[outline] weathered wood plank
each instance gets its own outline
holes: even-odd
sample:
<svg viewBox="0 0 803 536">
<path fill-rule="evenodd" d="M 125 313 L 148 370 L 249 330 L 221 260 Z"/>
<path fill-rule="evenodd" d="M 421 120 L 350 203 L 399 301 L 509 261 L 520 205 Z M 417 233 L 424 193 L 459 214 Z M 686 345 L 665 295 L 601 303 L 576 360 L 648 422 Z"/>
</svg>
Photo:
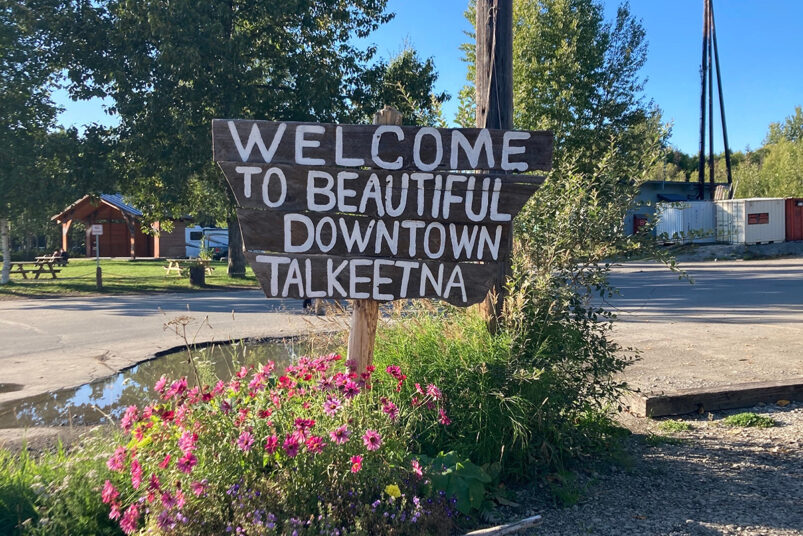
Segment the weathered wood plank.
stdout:
<svg viewBox="0 0 803 536">
<path fill-rule="evenodd" d="M 498 261 L 509 254 L 509 236 L 512 231 L 511 223 L 465 224 L 432 222 L 428 223 L 420 220 L 377 219 L 358 215 L 327 215 L 307 212 L 297 213 L 251 209 L 238 209 L 237 213 L 246 249 L 253 251 L 338 255 L 357 255 L 368 257 L 446 261 Z"/>
<path fill-rule="evenodd" d="M 397 299 L 437 298 L 458 306 L 467 306 L 478 302 L 484 298 L 497 273 L 498 267 L 496 263 L 462 263 L 411 261 L 392 259 L 314 255 L 263 254 L 246 250 L 246 256 L 267 297 L 358 299 L 370 298 L 379 301 L 389 301 Z"/>
<path fill-rule="evenodd" d="M 451 129 L 390 125 L 343 125 L 310 123 L 214 119 L 212 125 L 214 161 L 219 162 L 244 162 L 290 164 L 309 166 L 364 167 L 383 169 L 416 169 L 424 172 L 439 169 L 466 170 L 481 169 L 519 172 L 551 169 L 553 137 L 550 131 L 519 131 L 469 128 Z"/>
<path fill-rule="evenodd" d="M 457 223 L 477 222 L 488 219 L 491 213 L 516 215 L 544 181 L 544 177 L 517 175 L 446 173 L 442 174 L 395 172 L 364 170 L 340 170 L 336 168 L 309 168 L 283 165 L 219 162 L 232 189 L 239 207 L 297 212 L 311 210 L 330 213 L 345 212 L 377 217 L 415 218 L 427 221 L 439 219 Z M 448 203 L 448 214 L 443 210 Z"/>
<path fill-rule="evenodd" d="M 633 413 L 643 416 L 656 417 L 674 415 L 680 415 L 698 412 L 750 407 L 760 403 L 773 403 L 779 400 L 803 400 L 803 378 L 795 378 L 790 380 L 763 382 L 754 382 L 704 388 L 681 390 L 671 393 L 638 393 L 628 392 L 625 396 L 625 402 Z"/>
</svg>

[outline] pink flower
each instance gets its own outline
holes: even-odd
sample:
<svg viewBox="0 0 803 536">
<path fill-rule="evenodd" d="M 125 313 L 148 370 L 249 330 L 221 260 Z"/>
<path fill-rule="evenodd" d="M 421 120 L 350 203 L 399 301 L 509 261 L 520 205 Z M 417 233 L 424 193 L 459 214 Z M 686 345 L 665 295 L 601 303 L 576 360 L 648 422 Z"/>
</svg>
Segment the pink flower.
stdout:
<svg viewBox="0 0 803 536">
<path fill-rule="evenodd" d="M 323 408 L 325 413 L 330 417 L 334 417 L 339 410 L 341 409 L 342 405 L 340 401 L 335 397 L 329 397 L 324 403 Z"/>
<path fill-rule="evenodd" d="M 142 480 L 142 469 L 140 464 L 138 460 L 134 459 L 131 464 L 131 477 L 132 485 L 134 489 L 138 489 L 141 484 Z"/>
<path fill-rule="evenodd" d="M 442 408 L 439 408 L 439 422 L 445 426 L 451 424 L 451 421 L 445 412 Z"/>
<path fill-rule="evenodd" d="M 414 383 L 416 392 L 422 395 L 426 394 L 425 393 L 421 387 L 419 383 Z"/>
<path fill-rule="evenodd" d="M 278 438 L 275 434 L 266 438 L 264 449 L 270 454 L 272 454 L 277 450 L 278 444 Z"/>
<path fill-rule="evenodd" d="M 164 492 L 161 496 L 161 502 L 164 508 L 168 510 L 171 509 L 177 505 L 176 499 L 168 492 Z"/>
<path fill-rule="evenodd" d="M 252 434 L 248 431 L 243 431 L 240 435 L 237 441 L 238 446 L 242 451 L 246 452 L 250 451 L 254 442 L 254 438 Z"/>
<path fill-rule="evenodd" d="M 313 454 L 317 454 L 322 452 L 324 446 L 326 445 L 321 437 L 312 435 L 306 441 L 306 447 L 309 452 Z"/>
<path fill-rule="evenodd" d="M 288 435 L 284 441 L 282 447 L 285 452 L 290 458 L 294 458 L 298 454 L 299 446 L 298 438 L 294 435 Z"/>
<path fill-rule="evenodd" d="M 157 392 L 162 393 L 166 385 L 168 380 L 166 376 L 162 375 L 159 380 L 158 380 L 154 386 L 154 388 Z"/>
<path fill-rule="evenodd" d="M 122 471 L 124 467 L 126 452 L 125 447 L 119 446 L 112 455 L 107 462 L 107 466 L 110 470 L 115 471 Z"/>
<path fill-rule="evenodd" d="M 380 434 L 374 430 L 368 428 L 362 438 L 364 444 L 369 451 L 374 451 L 379 449 L 382 443 L 382 439 Z"/>
<path fill-rule="evenodd" d="M 381 401 L 383 404 L 382 411 L 388 415 L 391 420 L 395 422 L 398 417 L 399 413 L 398 408 L 393 402 L 383 397 Z"/>
<path fill-rule="evenodd" d="M 337 444 L 343 444 L 349 440 L 351 433 L 348 429 L 347 425 L 343 425 L 330 432 L 330 439 Z"/>
<path fill-rule="evenodd" d="M 169 464 L 171 459 L 171 455 L 167 454 L 164 458 L 159 464 L 159 468 L 165 469 L 167 468 Z"/>
<path fill-rule="evenodd" d="M 360 471 L 362 467 L 362 463 L 363 457 L 359 455 L 355 455 L 350 458 L 351 468 L 351 473 L 356 473 Z"/>
<path fill-rule="evenodd" d="M 360 393 L 360 389 L 357 383 L 352 380 L 347 380 L 343 386 L 342 389 L 344 395 L 347 399 L 351 399 L 355 397 Z"/>
<path fill-rule="evenodd" d="M 188 453 L 177 461 L 177 468 L 181 471 L 185 473 L 190 473 L 193 469 L 193 468 L 197 463 L 197 459 L 192 453 Z"/>
<path fill-rule="evenodd" d="M 183 454 L 186 454 L 195 450 L 196 446 L 196 442 L 198 438 L 197 434 L 189 432 L 184 432 L 178 441 L 178 445 Z"/>
<path fill-rule="evenodd" d="M 248 369 L 244 366 L 242 366 L 240 370 L 236 373 L 236 377 L 240 379 L 244 378 L 248 373 Z"/>
<path fill-rule="evenodd" d="M 109 516 L 110 519 L 115 520 L 120 519 L 121 516 L 120 505 L 116 502 L 111 505 Z"/>
<path fill-rule="evenodd" d="M 413 471 L 413 473 L 419 479 L 423 477 L 423 471 L 422 467 L 418 461 L 418 460 L 413 459 L 411 463 Z"/>
<path fill-rule="evenodd" d="M 194 495 L 199 496 L 204 495 L 208 482 L 205 478 L 203 481 L 197 482 L 191 482 L 190 486 Z"/>
<path fill-rule="evenodd" d="M 155 474 L 151 474 L 150 480 L 148 488 L 153 491 L 158 491 L 161 489 L 161 485 L 158 476 Z"/>
<path fill-rule="evenodd" d="M 311 419 L 305 419 L 297 418 L 294 422 L 296 429 L 302 432 L 302 433 L 307 431 L 311 429 L 315 425 L 315 421 Z"/>
<path fill-rule="evenodd" d="M 127 534 L 133 534 L 137 529 L 137 524 L 139 517 L 139 509 L 137 503 L 133 503 L 125 512 L 120 522 L 121 529 Z"/>
<path fill-rule="evenodd" d="M 164 395 L 164 398 L 168 399 L 183 394 L 187 390 L 188 386 L 186 377 L 179 379 L 173 382 L 170 387 Z"/>
<path fill-rule="evenodd" d="M 103 487 L 102 494 L 102 501 L 105 505 L 110 503 L 119 496 L 119 493 L 109 480 L 106 480 Z"/>
<path fill-rule="evenodd" d="M 427 394 L 429 395 L 436 400 L 439 400 L 442 396 L 442 394 L 440 390 L 433 384 L 429 384 L 427 387 Z"/>
<path fill-rule="evenodd" d="M 132 426 L 137 420 L 138 410 L 137 406 L 133 405 L 128 406 L 122 418 L 120 423 L 121 427 L 124 431 L 129 432 Z"/>
</svg>

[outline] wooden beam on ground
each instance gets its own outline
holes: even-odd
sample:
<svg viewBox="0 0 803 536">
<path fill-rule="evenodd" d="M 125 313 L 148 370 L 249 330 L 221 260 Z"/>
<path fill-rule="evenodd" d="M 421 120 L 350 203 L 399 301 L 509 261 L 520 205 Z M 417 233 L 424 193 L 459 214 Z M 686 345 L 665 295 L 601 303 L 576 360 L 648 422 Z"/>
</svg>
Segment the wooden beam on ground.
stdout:
<svg viewBox="0 0 803 536">
<path fill-rule="evenodd" d="M 789 380 L 745 383 L 703 388 L 681 390 L 671 393 L 640 393 L 629 391 L 623 396 L 623 404 L 633 413 L 639 416 L 657 417 L 705 412 L 709 411 L 752 407 L 759 403 L 775 403 L 780 400 L 803 400 L 803 378 L 796 378 Z"/>
</svg>

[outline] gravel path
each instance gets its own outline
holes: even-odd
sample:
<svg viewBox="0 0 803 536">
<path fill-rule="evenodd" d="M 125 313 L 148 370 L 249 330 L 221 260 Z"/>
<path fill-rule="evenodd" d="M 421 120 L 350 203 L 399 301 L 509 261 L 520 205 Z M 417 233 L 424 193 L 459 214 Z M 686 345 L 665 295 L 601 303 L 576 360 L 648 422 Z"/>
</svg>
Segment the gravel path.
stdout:
<svg viewBox="0 0 803 536">
<path fill-rule="evenodd" d="M 572 507 L 556 507 L 548 497 L 546 490 L 538 488 L 520 492 L 522 507 L 504 514 L 508 520 L 540 513 L 544 519 L 542 526 L 527 533 L 539 536 L 568 535 L 708 536 L 719 535 L 782 536 L 803 535 L 803 403 L 793 403 L 785 407 L 773 405 L 743 410 L 722 412 L 681 419 L 693 427 L 689 431 L 669 433 L 659 429 L 661 421 L 623 416 L 621 422 L 635 433 L 627 439 L 625 463 L 605 466 L 578 476 L 578 485 L 588 487 L 579 502 Z M 724 416 L 749 410 L 770 417 L 778 423 L 772 428 L 729 428 L 720 423 Z"/>
</svg>

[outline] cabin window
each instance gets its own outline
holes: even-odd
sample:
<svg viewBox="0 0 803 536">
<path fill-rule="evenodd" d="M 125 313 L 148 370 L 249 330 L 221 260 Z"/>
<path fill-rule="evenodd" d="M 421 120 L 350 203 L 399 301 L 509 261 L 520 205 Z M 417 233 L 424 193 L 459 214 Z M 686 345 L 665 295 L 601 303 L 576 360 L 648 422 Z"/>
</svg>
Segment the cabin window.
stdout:
<svg viewBox="0 0 803 536">
<path fill-rule="evenodd" d="M 748 215 L 748 224 L 752 225 L 755 224 L 769 224 L 769 213 L 752 213 Z"/>
</svg>

